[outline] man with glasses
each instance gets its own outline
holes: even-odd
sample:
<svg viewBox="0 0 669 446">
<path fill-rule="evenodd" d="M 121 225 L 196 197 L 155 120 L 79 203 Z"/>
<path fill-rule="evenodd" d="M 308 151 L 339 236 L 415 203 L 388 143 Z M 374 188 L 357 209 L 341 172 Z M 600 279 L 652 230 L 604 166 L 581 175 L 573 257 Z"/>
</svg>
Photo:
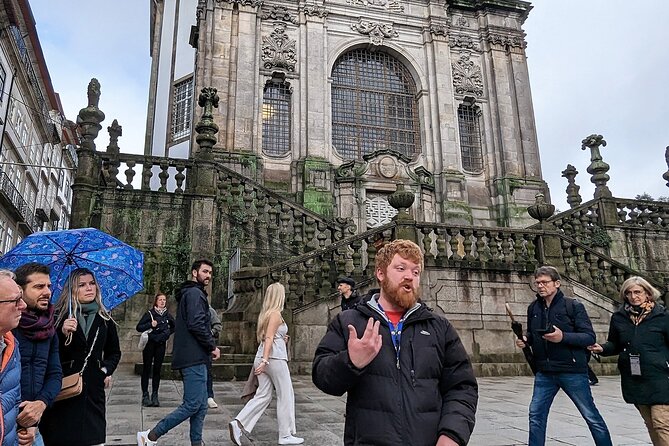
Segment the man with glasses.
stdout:
<svg viewBox="0 0 669 446">
<path fill-rule="evenodd" d="M 27 306 L 23 312 L 18 327 L 14 329 L 13 333 L 18 341 L 21 355 L 21 391 L 22 401 L 17 422 L 22 431 L 26 431 L 30 436 L 34 435 L 33 446 L 45 446 L 37 426 L 45 409 L 52 404 L 61 387 L 62 371 L 59 355 L 58 341 L 54 320 L 54 308 L 51 302 L 51 284 L 49 267 L 39 263 L 32 262 L 21 266 L 15 270 L 17 284 L 22 288 L 24 300 Z"/>
<path fill-rule="evenodd" d="M 529 410 L 529 446 L 543 446 L 545 442 L 548 414 L 554 398 L 561 388 L 573 402 L 585 420 L 597 446 L 613 446 L 607 426 L 594 403 L 588 379 L 588 352 L 585 348 L 594 343 L 596 338 L 591 322 L 583 304 L 564 295 L 560 289 L 560 276 L 556 268 L 549 266 L 542 266 L 534 272 L 534 282 L 537 292 L 537 300 L 528 306 L 527 335 L 515 342 L 519 348 L 524 348 L 526 344 L 531 346 L 537 371 L 534 383 L 534 390 Z"/>
<path fill-rule="evenodd" d="M 14 275 L 9 271 L 0 269 L 0 399 L 2 410 L 2 423 L 3 429 L 0 430 L 0 444 L 14 445 L 19 444 L 28 444 L 25 436 L 18 435 L 16 419 L 19 412 L 19 405 L 21 401 L 21 370 L 20 355 L 16 341 L 11 331 L 19 324 L 21 313 L 27 306 L 22 299 L 22 291 L 13 279 Z"/>
</svg>

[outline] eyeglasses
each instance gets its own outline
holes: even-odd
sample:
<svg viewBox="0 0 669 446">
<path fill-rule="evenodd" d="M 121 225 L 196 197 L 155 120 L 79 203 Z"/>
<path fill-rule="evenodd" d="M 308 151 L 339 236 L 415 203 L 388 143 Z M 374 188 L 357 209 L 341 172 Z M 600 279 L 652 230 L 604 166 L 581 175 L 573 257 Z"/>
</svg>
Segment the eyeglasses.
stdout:
<svg viewBox="0 0 669 446">
<path fill-rule="evenodd" d="M 535 281 L 534 284 L 538 287 L 545 287 L 549 284 L 555 281 L 553 280 L 549 280 L 547 281 Z"/>
<path fill-rule="evenodd" d="M 14 303 L 17 308 L 20 304 L 21 299 L 22 301 L 22 295 L 19 295 L 17 298 L 13 299 L 0 300 L 0 303 Z"/>
</svg>

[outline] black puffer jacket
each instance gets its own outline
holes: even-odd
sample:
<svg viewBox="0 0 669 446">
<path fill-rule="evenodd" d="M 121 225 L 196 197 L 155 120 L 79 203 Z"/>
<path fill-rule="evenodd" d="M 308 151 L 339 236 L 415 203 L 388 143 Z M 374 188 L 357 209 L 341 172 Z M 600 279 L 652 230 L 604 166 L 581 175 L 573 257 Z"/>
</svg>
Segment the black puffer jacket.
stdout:
<svg viewBox="0 0 669 446">
<path fill-rule="evenodd" d="M 144 313 L 137 325 L 135 329 L 139 332 L 143 332 L 150 329 L 152 330 L 149 334 L 149 340 L 159 344 L 164 344 L 174 332 L 175 328 L 175 321 L 172 315 L 166 310 L 162 315 L 156 311 L 154 307 Z M 156 326 L 152 328 L 152 320 L 157 322 Z"/>
<path fill-rule="evenodd" d="M 178 304 L 176 320 L 175 336 L 173 346 L 173 353 L 172 368 L 178 370 L 196 365 L 209 363 L 211 352 L 215 349 L 216 345 L 210 329 L 211 319 L 207 298 L 203 286 L 194 281 L 186 281 L 177 291 L 175 295 Z"/>
<path fill-rule="evenodd" d="M 637 327 L 633 324 L 628 313 L 623 306 L 612 315 L 608 337 L 608 341 L 601 346 L 605 349 L 601 355 L 608 356 L 618 354 L 618 366 L 621 376 L 621 385 L 624 400 L 628 403 L 647 405 L 669 405 L 669 313 L 662 305 L 657 304 L 650 313 Z M 631 376 L 630 354 L 639 354 L 641 376 Z"/>
<path fill-rule="evenodd" d="M 466 445 L 474 427 L 478 395 L 478 388 L 469 359 L 455 329 L 445 318 L 434 314 L 421 303 L 410 310 L 405 320 L 400 343 L 399 365 L 396 364 L 396 352 L 391 340 L 387 318 L 378 310 L 376 296 L 352 310 L 342 312 L 333 320 L 316 350 L 312 373 L 313 381 L 318 388 L 329 394 L 339 396 L 348 391 L 344 440 L 345 446 L 434 446 L 441 434 L 446 435 L 461 445 Z M 363 334 L 370 317 L 381 321 L 380 331 L 384 343 L 377 357 L 364 369 L 357 369 L 350 361 L 347 349 L 349 323 L 355 327 L 359 338 Z"/>
<path fill-rule="evenodd" d="M 341 299 L 341 304 L 340 304 L 342 311 L 349 309 L 351 309 L 358 305 L 362 300 L 361 296 L 355 291 L 356 290 L 352 291 L 351 296 L 347 299 L 342 296 Z"/>
<path fill-rule="evenodd" d="M 527 337 L 532 349 L 538 371 L 558 373 L 587 373 L 588 355 L 587 347 L 595 342 L 595 333 L 583 303 L 573 300 L 573 313 L 571 318 L 566 308 L 567 303 L 562 291 L 558 290 L 549 307 L 546 307 L 543 298 L 537 295 L 537 300 L 528 307 Z M 563 340 L 558 343 L 549 342 L 536 333 L 537 329 L 549 327 L 553 325 L 557 326 L 563 333 Z"/>
</svg>

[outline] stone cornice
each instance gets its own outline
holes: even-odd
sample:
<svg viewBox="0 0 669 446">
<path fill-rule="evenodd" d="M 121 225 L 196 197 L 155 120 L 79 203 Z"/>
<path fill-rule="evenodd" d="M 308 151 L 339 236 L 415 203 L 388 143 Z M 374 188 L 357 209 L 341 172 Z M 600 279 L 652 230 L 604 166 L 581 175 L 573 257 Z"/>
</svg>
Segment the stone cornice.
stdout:
<svg viewBox="0 0 669 446">
<path fill-rule="evenodd" d="M 521 18 L 523 22 L 526 19 L 530 11 L 533 7 L 530 2 L 521 0 L 446 0 L 447 7 L 455 9 L 479 10 L 488 9 L 516 12 Z"/>
<path fill-rule="evenodd" d="M 263 0 L 214 0 L 218 3 L 223 3 L 238 4 L 242 6 L 249 6 L 253 7 L 258 8 L 262 6 L 264 2 Z"/>
</svg>

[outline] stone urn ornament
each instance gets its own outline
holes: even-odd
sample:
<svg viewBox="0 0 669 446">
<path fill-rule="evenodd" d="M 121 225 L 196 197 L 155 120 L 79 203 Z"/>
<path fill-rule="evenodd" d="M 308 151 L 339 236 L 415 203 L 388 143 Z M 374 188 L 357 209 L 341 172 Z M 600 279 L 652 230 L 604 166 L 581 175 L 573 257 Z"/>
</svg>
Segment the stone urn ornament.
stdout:
<svg viewBox="0 0 669 446">
<path fill-rule="evenodd" d="M 394 219 L 401 220 L 406 220 L 411 218 L 407 211 L 413 204 L 415 200 L 415 196 L 413 192 L 409 190 L 405 190 L 403 183 L 398 183 L 396 191 L 388 196 L 388 203 L 399 212 Z"/>
<path fill-rule="evenodd" d="M 545 201 L 545 195 L 541 193 L 535 194 L 535 204 L 528 207 L 527 211 L 529 215 L 533 218 L 537 220 L 541 223 L 548 219 L 555 211 L 555 206 Z"/>
</svg>

